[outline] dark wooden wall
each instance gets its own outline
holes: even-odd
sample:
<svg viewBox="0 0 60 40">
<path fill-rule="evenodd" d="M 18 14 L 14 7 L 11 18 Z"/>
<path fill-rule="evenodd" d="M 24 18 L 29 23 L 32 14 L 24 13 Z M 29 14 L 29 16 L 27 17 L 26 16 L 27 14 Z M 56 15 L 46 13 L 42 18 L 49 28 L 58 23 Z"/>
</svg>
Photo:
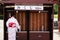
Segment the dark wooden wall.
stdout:
<svg viewBox="0 0 60 40">
<path fill-rule="evenodd" d="M 47 30 L 48 20 L 48 13 L 47 12 L 43 12 L 39 13 L 39 11 L 37 12 L 33 11 L 29 13 L 29 18 L 30 20 L 29 21 L 29 25 L 30 31 L 38 31 L 42 30 L 42 24 L 44 26 L 44 30 Z M 23 12 L 20 11 L 19 13 L 15 13 L 16 15 L 16 17 L 18 21 L 21 26 L 21 30 L 25 31 L 26 29 L 26 25 L 25 25 L 27 21 L 25 20 L 28 20 L 28 19 L 26 19 L 26 12 L 23 11 Z"/>
<path fill-rule="evenodd" d="M 47 17 L 48 16 L 47 13 L 40 12 L 42 13 L 35 12 L 31 12 L 30 15 L 30 30 L 36 31 L 40 31 L 42 27 L 43 24 L 44 28 L 48 26 L 47 25 L 48 21 L 46 20 L 48 20 Z M 46 30 L 48 29 L 43 29 Z"/>
</svg>

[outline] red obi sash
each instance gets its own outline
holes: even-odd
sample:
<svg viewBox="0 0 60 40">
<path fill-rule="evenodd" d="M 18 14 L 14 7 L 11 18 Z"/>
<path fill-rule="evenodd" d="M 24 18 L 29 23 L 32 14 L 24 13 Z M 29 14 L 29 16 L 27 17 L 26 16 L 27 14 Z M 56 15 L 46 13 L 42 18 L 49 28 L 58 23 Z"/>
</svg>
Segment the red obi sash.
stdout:
<svg viewBox="0 0 60 40">
<path fill-rule="evenodd" d="M 16 23 L 12 22 L 11 22 L 7 25 L 10 27 L 16 27 Z"/>
</svg>

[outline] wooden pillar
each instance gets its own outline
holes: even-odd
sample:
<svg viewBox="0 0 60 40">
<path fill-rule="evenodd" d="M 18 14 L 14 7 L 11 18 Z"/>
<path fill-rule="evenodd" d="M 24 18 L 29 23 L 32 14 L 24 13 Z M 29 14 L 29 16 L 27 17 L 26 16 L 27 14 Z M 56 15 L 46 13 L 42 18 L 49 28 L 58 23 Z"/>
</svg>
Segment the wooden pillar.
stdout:
<svg viewBox="0 0 60 40">
<path fill-rule="evenodd" d="M 60 31 L 60 3 L 58 9 L 59 10 L 58 13 L 58 23 L 59 33 Z"/>
</svg>

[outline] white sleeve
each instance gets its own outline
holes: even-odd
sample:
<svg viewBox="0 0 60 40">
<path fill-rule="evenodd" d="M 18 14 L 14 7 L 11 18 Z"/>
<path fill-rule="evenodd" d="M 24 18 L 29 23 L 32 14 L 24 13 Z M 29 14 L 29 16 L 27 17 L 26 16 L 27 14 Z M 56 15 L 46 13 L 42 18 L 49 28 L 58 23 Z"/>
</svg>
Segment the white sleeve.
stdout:
<svg viewBox="0 0 60 40">
<path fill-rule="evenodd" d="M 21 30 L 21 26 L 19 24 L 17 20 L 16 21 L 16 25 L 19 30 Z"/>
</svg>

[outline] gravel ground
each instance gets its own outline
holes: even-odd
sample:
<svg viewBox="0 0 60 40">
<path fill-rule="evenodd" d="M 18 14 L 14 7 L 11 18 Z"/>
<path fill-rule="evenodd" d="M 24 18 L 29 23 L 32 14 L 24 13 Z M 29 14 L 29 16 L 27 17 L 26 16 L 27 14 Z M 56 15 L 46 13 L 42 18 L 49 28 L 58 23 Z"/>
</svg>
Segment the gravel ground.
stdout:
<svg viewBox="0 0 60 40">
<path fill-rule="evenodd" d="M 58 32 L 58 29 L 54 29 L 53 32 L 53 40 L 60 40 L 60 32 Z"/>
</svg>

